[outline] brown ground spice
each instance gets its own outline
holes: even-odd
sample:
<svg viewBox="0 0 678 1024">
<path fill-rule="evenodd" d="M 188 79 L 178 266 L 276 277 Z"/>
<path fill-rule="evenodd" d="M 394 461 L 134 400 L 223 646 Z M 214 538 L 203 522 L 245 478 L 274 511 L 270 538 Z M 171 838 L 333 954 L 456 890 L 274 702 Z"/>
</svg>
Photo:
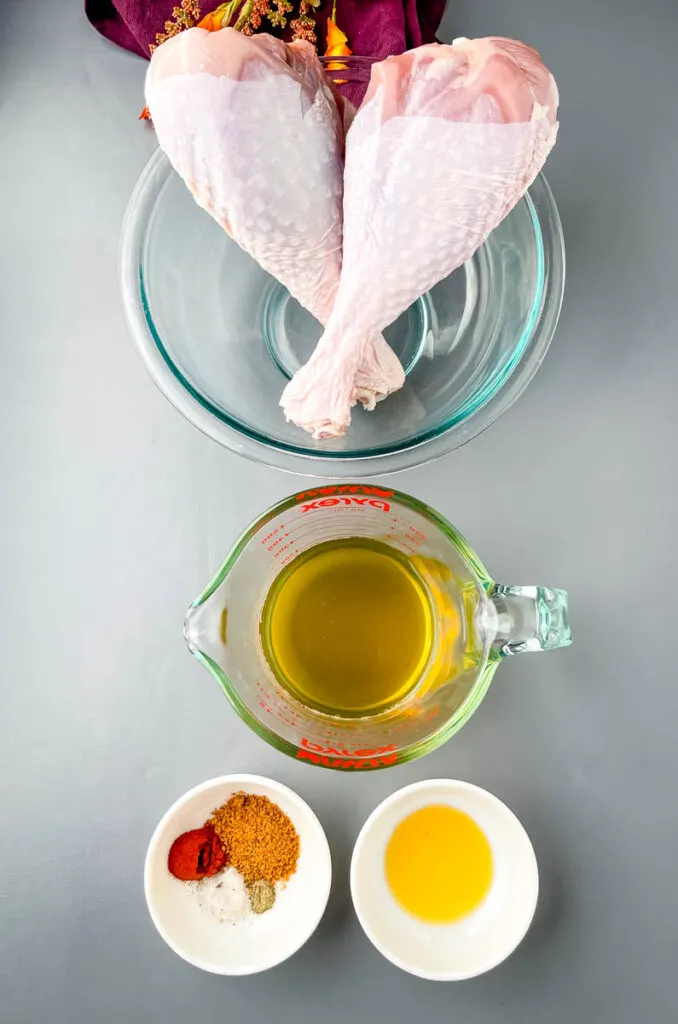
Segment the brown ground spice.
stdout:
<svg viewBox="0 0 678 1024">
<path fill-rule="evenodd" d="M 230 864 L 242 874 L 246 883 L 250 884 L 258 880 L 264 880 L 272 884 L 278 881 L 287 879 L 295 871 L 299 854 L 299 837 L 290 819 L 276 804 L 263 795 L 239 793 L 233 795 L 225 804 L 213 812 L 210 822 L 226 851 Z"/>
</svg>

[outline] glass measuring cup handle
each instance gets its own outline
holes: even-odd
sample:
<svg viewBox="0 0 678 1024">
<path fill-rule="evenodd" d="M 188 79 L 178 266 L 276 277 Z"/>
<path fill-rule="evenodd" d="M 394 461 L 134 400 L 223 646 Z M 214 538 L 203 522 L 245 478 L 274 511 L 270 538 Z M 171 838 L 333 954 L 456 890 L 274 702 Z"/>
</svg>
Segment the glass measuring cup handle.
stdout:
<svg viewBox="0 0 678 1024">
<path fill-rule="evenodd" d="M 550 650 L 572 644 L 572 637 L 568 615 L 568 599 L 566 591 L 536 586 L 507 586 L 496 584 L 489 595 L 497 616 L 495 627 L 496 633 L 492 646 L 497 653 L 504 655 Z"/>
</svg>

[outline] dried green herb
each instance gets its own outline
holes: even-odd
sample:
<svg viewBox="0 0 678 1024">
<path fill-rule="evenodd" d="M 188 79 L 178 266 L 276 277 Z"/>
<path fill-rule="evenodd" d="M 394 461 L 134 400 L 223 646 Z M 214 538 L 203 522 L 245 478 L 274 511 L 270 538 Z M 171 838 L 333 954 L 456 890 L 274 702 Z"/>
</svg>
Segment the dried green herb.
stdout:
<svg viewBox="0 0 678 1024">
<path fill-rule="evenodd" d="M 272 908 L 275 901 L 275 890 L 272 884 L 264 880 L 258 880 L 248 885 L 248 890 L 252 909 L 255 914 L 261 914 Z"/>
</svg>

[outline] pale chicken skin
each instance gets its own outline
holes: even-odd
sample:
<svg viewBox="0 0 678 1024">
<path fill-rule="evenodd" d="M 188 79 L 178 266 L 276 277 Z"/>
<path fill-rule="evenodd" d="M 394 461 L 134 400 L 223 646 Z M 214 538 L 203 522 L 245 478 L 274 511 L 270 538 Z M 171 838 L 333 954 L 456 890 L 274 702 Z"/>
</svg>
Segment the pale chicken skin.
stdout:
<svg viewBox="0 0 678 1024">
<path fill-rule="evenodd" d="M 168 40 L 154 51 L 146 79 L 146 98 L 159 143 L 197 201 L 240 246 L 289 289 L 290 293 L 324 325 L 329 319 L 339 283 L 342 257 L 342 218 L 344 135 L 342 114 L 313 47 L 303 42 L 288 44 L 265 34 L 248 37 L 229 28 L 214 32 L 193 27 Z M 345 399 L 352 405 L 361 400 L 368 408 L 404 383 L 403 367 L 377 330 L 364 343 Z"/>
<path fill-rule="evenodd" d="M 316 350 L 287 386 L 280 401 L 288 418 L 317 437 L 338 436 L 350 425 L 355 377 L 373 335 L 395 320 L 411 303 L 467 261 L 521 198 L 542 167 L 556 139 L 558 94 L 554 79 L 535 50 L 512 40 L 492 38 L 475 40 L 460 39 L 451 45 L 430 44 L 374 65 L 368 92 L 347 134 L 344 181 L 343 268 L 332 311 Z"/>
</svg>

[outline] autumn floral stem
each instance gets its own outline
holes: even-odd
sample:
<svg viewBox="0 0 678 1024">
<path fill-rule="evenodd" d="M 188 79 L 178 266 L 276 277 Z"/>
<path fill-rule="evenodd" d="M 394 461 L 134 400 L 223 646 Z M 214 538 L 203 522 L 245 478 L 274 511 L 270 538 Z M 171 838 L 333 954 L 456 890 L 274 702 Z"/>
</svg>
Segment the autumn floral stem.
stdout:
<svg viewBox="0 0 678 1024">
<path fill-rule="evenodd" d="M 249 20 L 254 4 L 254 0 L 246 0 L 239 15 L 234 27 L 236 31 L 240 31 Z"/>
</svg>

